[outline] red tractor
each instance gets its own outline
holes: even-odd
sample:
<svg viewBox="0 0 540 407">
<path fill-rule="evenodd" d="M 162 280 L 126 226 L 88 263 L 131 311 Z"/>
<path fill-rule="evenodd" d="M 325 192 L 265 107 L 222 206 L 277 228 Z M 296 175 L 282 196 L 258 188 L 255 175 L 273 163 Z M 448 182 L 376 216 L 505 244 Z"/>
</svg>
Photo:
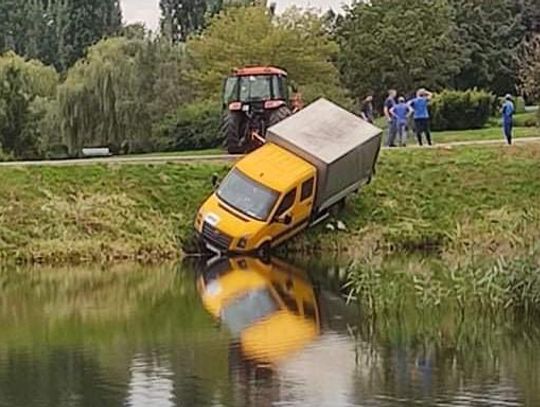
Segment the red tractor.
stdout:
<svg viewBox="0 0 540 407">
<path fill-rule="evenodd" d="M 226 79 L 223 92 L 223 114 L 222 135 L 224 139 L 229 153 L 234 154 L 240 154 L 249 152 L 257 148 L 264 143 L 267 128 L 283 120 L 302 107 L 302 102 L 299 94 L 295 93 L 293 97 L 289 99 L 289 86 L 287 82 L 287 74 L 284 70 L 274 67 L 261 67 L 257 66 L 236 69 L 233 74 Z"/>
</svg>

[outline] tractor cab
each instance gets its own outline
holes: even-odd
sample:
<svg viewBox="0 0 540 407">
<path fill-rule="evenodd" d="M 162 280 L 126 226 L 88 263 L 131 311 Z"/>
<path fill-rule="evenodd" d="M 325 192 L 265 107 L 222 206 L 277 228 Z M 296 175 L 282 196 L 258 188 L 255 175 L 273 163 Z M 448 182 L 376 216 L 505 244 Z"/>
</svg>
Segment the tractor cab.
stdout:
<svg viewBox="0 0 540 407">
<path fill-rule="evenodd" d="M 273 67 L 247 67 L 235 70 L 225 81 L 223 91 L 223 118 L 222 135 L 225 140 L 229 153 L 233 154 L 246 153 L 258 147 L 263 143 L 267 128 L 279 122 L 292 114 L 292 106 L 290 106 L 289 89 L 287 78 L 287 72 L 281 69 Z"/>
</svg>

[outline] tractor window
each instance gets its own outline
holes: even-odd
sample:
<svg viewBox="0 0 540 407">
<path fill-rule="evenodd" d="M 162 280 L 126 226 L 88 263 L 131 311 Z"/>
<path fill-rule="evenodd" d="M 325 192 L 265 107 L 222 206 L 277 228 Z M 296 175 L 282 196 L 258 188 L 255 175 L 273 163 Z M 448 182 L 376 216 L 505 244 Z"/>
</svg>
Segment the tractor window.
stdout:
<svg viewBox="0 0 540 407">
<path fill-rule="evenodd" d="M 287 100 L 287 96 L 286 79 L 285 77 L 275 75 L 275 76 L 272 77 L 273 87 L 274 99 L 280 99 Z"/>
<path fill-rule="evenodd" d="M 238 78 L 236 77 L 229 77 L 226 81 L 224 86 L 223 97 L 223 104 L 228 105 L 229 103 L 237 100 L 237 90 Z"/>
<path fill-rule="evenodd" d="M 267 100 L 272 99 L 271 84 L 271 77 L 267 75 L 260 75 L 256 76 L 248 76 L 240 78 L 240 101 L 244 102 L 257 101 L 263 101 Z"/>
</svg>

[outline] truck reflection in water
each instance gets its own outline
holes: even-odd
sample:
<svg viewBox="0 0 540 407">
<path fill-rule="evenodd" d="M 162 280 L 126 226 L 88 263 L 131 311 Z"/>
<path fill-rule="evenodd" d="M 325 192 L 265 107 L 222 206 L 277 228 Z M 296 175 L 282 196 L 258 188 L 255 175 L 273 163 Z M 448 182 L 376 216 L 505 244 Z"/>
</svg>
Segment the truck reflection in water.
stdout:
<svg viewBox="0 0 540 407">
<path fill-rule="evenodd" d="M 243 358 L 259 367 L 274 367 L 281 361 L 313 341 L 320 334 L 320 325 L 318 305 L 314 289 L 305 272 L 276 259 L 267 262 L 254 258 L 242 257 L 240 258 L 222 258 L 211 264 L 198 280 L 198 288 L 205 308 L 229 330 L 238 346 Z"/>
<path fill-rule="evenodd" d="M 268 405 L 275 401 L 292 400 L 301 400 L 309 405 L 345 405 L 355 399 L 354 378 L 372 372 L 372 353 L 366 354 L 369 360 L 358 360 L 358 344 L 350 335 L 338 333 L 322 319 L 318 292 L 306 272 L 275 258 L 267 262 L 254 258 L 241 257 L 237 258 L 224 258 L 212 263 L 198 279 L 198 287 L 204 306 L 231 334 L 233 339 L 229 349 L 229 367 L 236 395 L 243 400 L 236 400 L 239 404 Z M 324 303 L 333 307 L 326 299 Z M 345 305 L 339 298 L 338 303 Z M 287 383 L 295 383 L 289 387 Z"/>
</svg>

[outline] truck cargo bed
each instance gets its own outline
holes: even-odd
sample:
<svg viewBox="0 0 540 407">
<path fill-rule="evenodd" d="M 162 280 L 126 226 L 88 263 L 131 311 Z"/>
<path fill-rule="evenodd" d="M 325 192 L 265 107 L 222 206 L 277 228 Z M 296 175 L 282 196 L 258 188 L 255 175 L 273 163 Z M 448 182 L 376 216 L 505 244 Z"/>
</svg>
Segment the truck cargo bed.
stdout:
<svg viewBox="0 0 540 407">
<path fill-rule="evenodd" d="M 308 161 L 317 168 L 318 178 L 315 206 L 316 210 L 320 212 L 332 206 L 370 180 L 373 175 L 381 146 L 382 130 L 374 126 L 342 108 L 325 99 L 320 99 L 298 113 L 269 128 L 267 132 L 267 141 L 277 144 Z"/>
</svg>

